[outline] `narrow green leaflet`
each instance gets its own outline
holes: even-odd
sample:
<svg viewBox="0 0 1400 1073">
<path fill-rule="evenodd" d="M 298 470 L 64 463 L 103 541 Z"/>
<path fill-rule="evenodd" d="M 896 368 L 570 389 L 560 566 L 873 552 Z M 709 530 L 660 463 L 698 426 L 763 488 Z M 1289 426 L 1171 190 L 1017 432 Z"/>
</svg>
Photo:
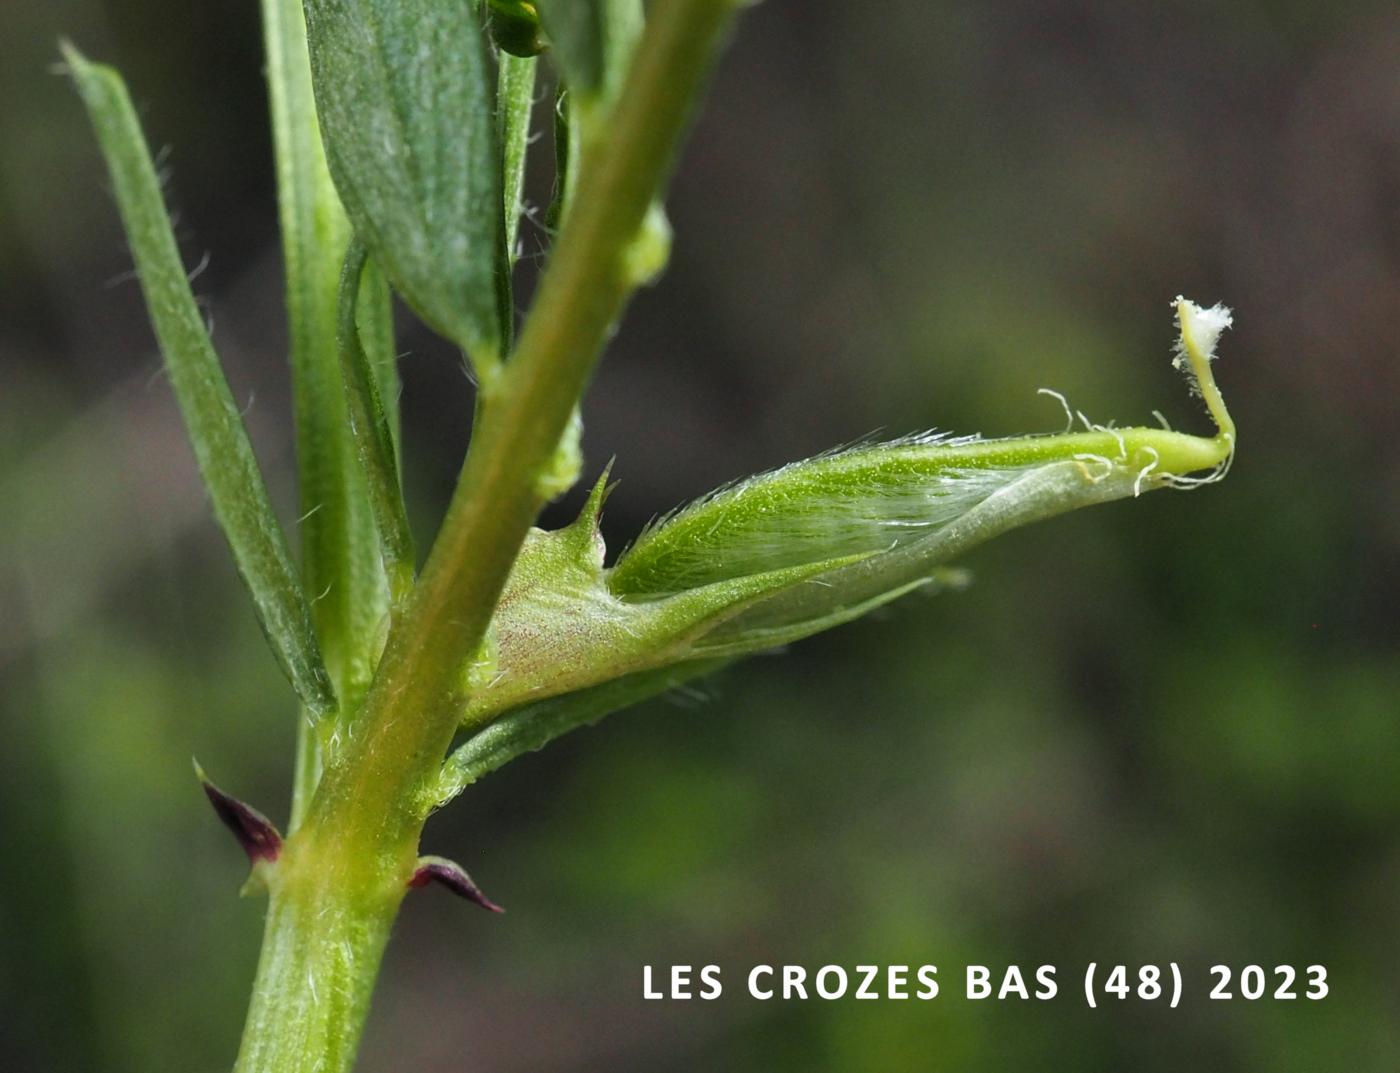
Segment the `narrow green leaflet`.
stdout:
<svg viewBox="0 0 1400 1073">
<path fill-rule="evenodd" d="M 377 629 L 387 609 L 388 598 L 368 496 L 352 442 L 336 336 L 339 278 L 350 228 L 327 168 L 316 116 L 301 0 L 262 0 L 286 287 L 300 501 L 303 574 L 307 591 L 318 594 L 312 613 L 329 671 L 342 702 L 352 712 L 372 676 Z"/>
<path fill-rule="evenodd" d="M 414 571 L 413 546 L 401 490 L 393 435 L 380 398 L 375 373 L 361 343 L 357 309 L 362 277 L 368 256 L 364 245 L 356 238 L 348 250 L 341 283 L 338 340 L 352 435 L 378 533 L 384 563 L 395 605 L 405 599 L 412 587 Z"/>
<path fill-rule="evenodd" d="M 541 21 L 550 42 L 552 57 L 562 76 L 573 89 L 584 92 L 596 91 L 602 84 L 604 57 L 602 13 L 605 0 L 537 0 Z"/>
<path fill-rule="evenodd" d="M 216 513 L 253 600 L 265 635 L 305 706 L 318 716 L 335 710 L 335 699 L 315 636 L 308 602 L 290 559 L 284 536 L 274 515 L 244 427 L 190 289 L 164 207 L 159 183 L 128 95 L 115 71 L 92 63 L 65 44 L 65 58 L 93 124 L 109 168 L 117 200 L 166 367 Z"/>
<path fill-rule="evenodd" d="M 496 272 L 502 224 L 501 178 L 487 50 L 477 5 L 466 0 L 304 0 L 313 82 L 330 169 L 355 229 L 396 288 L 429 326 L 464 348 L 482 378 L 492 375 L 501 353 Z"/>
<path fill-rule="evenodd" d="M 645 22 L 641 0 L 541 0 L 538 5 L 542 22 L 551 40 L 566 89 L 556 95 L 554 111 L 554 143 L 557 170 L 555 196 L 547 215 L 547 227 L 563 228 L 578 185 L 586 141 L 597 136 L 604 117 L 619 93 Z M 631 287 L 654 283 L 666 266 L 670 249 L 670 226 L 661 202 L 653 203 L 625 254 L 626 273 Z M 581 468 L 582 414 L 576 409 L 551 466 L 538 483 L 541 495 L 548 500 L 562 494 L 577 481 Z"/>
<path fill-rule="evenodd" d="M 1229 312 L 1177 301 L 1181 332 L 1178 360 L 1206 400 L 1218 430 L 1211 439 L 1155 428 L 1089 427 L 1086 431 L 995 440 L 925 436 L 852 448 L 791 465 L 721 490 L 650 527 L 609 571 L 596 525 L 604 493 L 601 481 L 577 522 L 555 533 L 531 532 L 492 620 L 493 663 L 477 670 L 463 722 L 467 727 L 503 727 L 493 735 L 488 728 L 451 771 L 449 784 L 476 777 L 517 746 L 524 748 L 656 690 L 631 687 L 666 681 L 663 670 L 709 666 L 782 645 L 853 619 L 914 589 L 958 583 L 949 561 L 1001 532 L 1075 509 L 1166 487 L 1191 487 L 1221 479 L 1233 456 L 1236 435 L 1208 365 Z"/>
</svg>

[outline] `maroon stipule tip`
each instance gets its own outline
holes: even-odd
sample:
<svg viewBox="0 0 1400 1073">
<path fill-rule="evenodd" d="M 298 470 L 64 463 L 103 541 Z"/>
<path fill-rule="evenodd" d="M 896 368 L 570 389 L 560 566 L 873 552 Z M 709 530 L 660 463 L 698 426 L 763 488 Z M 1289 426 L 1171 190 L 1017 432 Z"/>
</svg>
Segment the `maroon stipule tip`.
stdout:
<svg viewBox="0 0 1400 1073">
<path fill-rule="evenodd" d="M 207 797 L 219 818 L 239 842 L 252 865 L 277 860 L 283 840 L 273 823 L 257 810 L 221 790 L 209 781 L 202 768 L 195 761 L 195 769 Z"/>
<path fill-rule="evenodd" d="M 463 868 L 454 862 L 445 858 L 433 856 L 419 857 L 416 869 L 408 884 L 410 888 L 421 888 L 431 882 L 437 882 L 459 896 L 493 913 L 505 913 L 504 909 L 488 899 Z"/>
</svg>

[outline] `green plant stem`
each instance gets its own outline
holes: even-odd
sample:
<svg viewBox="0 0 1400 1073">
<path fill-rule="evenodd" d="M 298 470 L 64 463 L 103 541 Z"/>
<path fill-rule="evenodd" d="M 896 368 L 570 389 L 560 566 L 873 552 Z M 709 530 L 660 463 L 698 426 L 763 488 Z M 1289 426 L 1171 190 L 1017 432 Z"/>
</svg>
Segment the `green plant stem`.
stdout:
<svg viewBox="0 0 1400 1073">
<path fill-rule="evenodd" d="M 576 204 L 554 250 L 512 360 L 492 386 L 446 517 L 411 601 L 393 627 L 362 713 L 325 772 L 304 824 L 284 845 L 239 1066 L 240 1073 L 334 1072 L 348 1069 L 386 936 L 414 866 L 419 836 L 466 699 L 466 669 L 480 646 L 510 567 L 543 501 L 540 485 L 612 325 L 634 287 L 627 256 L 649 205 L 668 177 L 677 145 L 736 5 L 732 0 L 661 0 L 655 6 L 615 110 L 583 151 Z M 310 993 L 334 996 L 319 1004 Z"/>
<path fill-rule="evenodd" d="M 338 872 L 325 875 L 294 867 L 294 860 L 284 855 L 272 884 L 261 957 L 235 1073 L 349 1070 L 353 1065 L 373 986 L 402 893 L 329 887 L 342 878 Z"/>
</svg>

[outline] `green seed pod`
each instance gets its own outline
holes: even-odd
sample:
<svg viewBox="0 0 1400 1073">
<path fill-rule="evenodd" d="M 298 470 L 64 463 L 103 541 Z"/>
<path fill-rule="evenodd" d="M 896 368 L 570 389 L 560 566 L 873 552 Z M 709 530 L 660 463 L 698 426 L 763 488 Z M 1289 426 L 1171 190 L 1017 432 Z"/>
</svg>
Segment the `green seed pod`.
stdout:
<svg viewBox="0 0 1400 1073">
<path fill-rule="evenodd" d="M 548 737 L 729 659 L 772 648 L 852 619 L 917 588 L 949 581 L 948 561 L 997 534 L 1042 518 L 1159 488 L 1193 486 L 1221 479 L 1234 453 L 1235 431 L 1209 369 L 1216 341 L 1230 319 L 1223 307 L 1205 310 L 1178 298 L 1180 338 L 1176 357 L 1218 425 L 1211 439 L 1158 428 L 1114 428 L 1088 424 L 1084 431 L 991 440 L 921 435 L 889 443 L 862 445 L 790 465 L 721 490 L 653 524 L 609 571 L 597 525 L 606 489 L 601 480 L 577 522 L 558 533 L 531 532 L 505 590 L 492 625 L 498 648 L 494 675 L 471 696 L 464 720 L 475 727 L 505 716 L 502 728 L 489 739 L 491 758 Z M 479 773 L 490 760 L 478 749 L 455 769 Z"/>
<path fill-rule="evenodd" d="M 891 443 L 859 446 L 799 463 L 735 484 L 670 515 L 648 529 L 610 572 L 609 590 L 626 599 L 643 602 L 734 577 L 840 556 L 858 556 L 859 560 L 822 576 L 821 583 L 786 592 L 731 620 L 720 633 L 732 644 L 782 643 L 854 616 L 927 577 L 931 568 L 1004 531 L 1079 507 L 1135 495 L 1158 487 L 1182 487 L 1220 478 L 1234 450 L 1235 432 L 1208 367 L 1219 333 L 1230 321 L 1222 306 L 1206 311 L 1180 298 L 1176 303 L 1181 332 L 1175 363 L 1193 378 L 1219 428 L 1211 440 L 1158 428 L 1114 428 L 1087 425 L 1086 431 L 993 440 L 922 435 Z M 1209 478 L 1188 475 L 1211 470 Z"/>
</svg>

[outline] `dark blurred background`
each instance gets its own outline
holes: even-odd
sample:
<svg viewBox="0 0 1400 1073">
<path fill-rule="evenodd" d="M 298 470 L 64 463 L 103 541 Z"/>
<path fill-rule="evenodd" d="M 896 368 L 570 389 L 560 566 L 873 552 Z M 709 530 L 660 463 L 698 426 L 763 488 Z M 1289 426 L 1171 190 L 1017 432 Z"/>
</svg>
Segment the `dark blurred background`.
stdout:
<svg viewBox="0 0 1400 1073">
<path fill-rule="evenodd" d="M 939 428 L 996 435 L 1059 427 L 1051 386 L 1096 420 L 1209 428 L 1168 363 L 1174 294 L 1235 307 L 1218 373 L 1243 431 L 1238 463 L 1225 485 L 1117 504 L 1011 534 L 971 556 L 968 592 L 902 601 L 886 613 L 727 673 L 698 692 L 617 715 L 487 779 L 429 825 L 424 849 L 458 857 L 510 914 L 493 919 L 440 895 L 410 898 L 390 951 L 363 1053 L 365 1071 L 780 1070 L 1392 1070 L 1400 1067 L 1400 657 L 1400 452 L 1395 411 L 1400 331 L 1400 16 L 1393 3 L 1240 0 L 1171 4 L 768 0 L 744 14 L 670 198 L 677 239 L 669 275 L 631 308 L 586 406 L 588 474 L 618 456 L 605 533 L 616 550 L 654 514 L 726 480 L 872 432 Z M 71 88 L 50 72 L 60 34 L 124 70 L 171 174 L 170 199 L 224 360 L 285 519 L 295 516 L 280 274 L 256 3 L 6 0 L 0 7 L 0 756 L 0 1058 L 8 1070 L 215 1071 L 231 1064 L 258 945 L 262 903 L 237 899 L 242 857 L 202 803 L 188 758 L 278 818 L 286 814 L 294 704 L 260 637 L 204 498 L 161 369 L 95 147 Z M 409 490 L 421 533 L 436 523 L 466 440 L 471 388 L 452 354 L 401 318 Z M 755 963 L 938 963 L 946 992 L 937 1002 L 755 1002 L 742 994 L 743 970 Z M 1193 987 L 1181 1009 L 1133 1001 L 1088 1011 L 1075 981 L 1086 962 L 1181 962 Z M 1326 964 L 1333 994 L 1325 1003 L 1206 1002 L 1211 964 Z M 968 1003 L 955 994 L 964 963 L 1061 966 L 1062 996 L 1052 1003 Z M 641 965 L 722 964 L 728 992 L 718 1003 L 643 1003 Z"/>
</svg>

